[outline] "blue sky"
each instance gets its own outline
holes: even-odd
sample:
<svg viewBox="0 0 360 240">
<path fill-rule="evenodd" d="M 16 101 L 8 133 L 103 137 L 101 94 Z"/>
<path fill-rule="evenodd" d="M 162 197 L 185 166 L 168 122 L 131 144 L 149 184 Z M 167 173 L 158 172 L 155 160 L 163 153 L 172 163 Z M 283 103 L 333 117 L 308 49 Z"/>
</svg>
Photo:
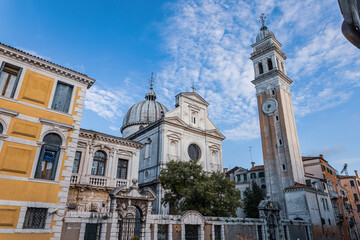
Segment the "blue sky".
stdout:
<svg viewBox="0 0 360 240">
<path fill-rule="evenodd" d="M 148 87 L 148 78 L 153 71 L 157 80 L 155 88 L 159 101 L 170 109 L 174 108 L 174 96 L 181 91 L 190 91 L 190 85 L 195 84 L 198 93 L 210 103 L 210 117 L 227 138 L 223 143 L 224 167 L 251 167 L 249 147 L 252 146 L 252 158 L 258 164 L 262 164 L 262 155 L 255 90 L 250 82 L 253 78 L 253 68 L 250 58 L 251 48 L 260 27 L 257 21 L 261 13 L 265 13 L 267 17 L 266 25 L 274 32 L 288 58 L 286 62 L 288 76 L 295 82 L 291 86 L 292 96 L 301 150 L 304 156 L 324 154 L 325 159 L 340 171 L 344 163 L 348 163 L 350 174 L 355 169 L 360 169 L 360 148 L 359 144 L 360 122 L 360 51 L 345 40 L 340 31 L 342 20 L 337 1 L 321 0 L 296 0 L 182 1 L 139 0 L 133 1 L 92 1 L 0 0 L 2 11 L 0 16 L 1 42 L 24 50 L 59 64 L 84 73 L 98 81 L 88 92 L 82 123 L 82 127 L 120 136 L 123 115 L 131 105 L 143 99 Z"/>
</svg>

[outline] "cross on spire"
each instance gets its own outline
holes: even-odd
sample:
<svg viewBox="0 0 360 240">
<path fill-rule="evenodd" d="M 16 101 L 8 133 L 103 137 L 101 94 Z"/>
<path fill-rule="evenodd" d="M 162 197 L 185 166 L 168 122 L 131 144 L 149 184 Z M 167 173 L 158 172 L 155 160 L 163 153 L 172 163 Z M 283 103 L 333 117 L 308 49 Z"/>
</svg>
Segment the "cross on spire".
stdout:
<svg viewBox="0 0 360 240">
<path fill-rule="evenodd" d="M 150 86 L 150 90 L 153 90 L 153 85 L 155 82 L 155 80 L 153 76 L 153 71 L 151 74 L 151 78 L 149 80 Z"/>
<path fill-rule="evenodd" d="M 266 26 L 264 24 L 266 20 L 266 17 L 264 13 L 262 13 L 260 17 L 259 21 L 262 25 L 262 27 Z"/>
<path fill-rule="evenodd" d="M 196 89 L 193 83 L 191 87 L 193 93 L 194 92 L 195 92 Z"/>
</svg>

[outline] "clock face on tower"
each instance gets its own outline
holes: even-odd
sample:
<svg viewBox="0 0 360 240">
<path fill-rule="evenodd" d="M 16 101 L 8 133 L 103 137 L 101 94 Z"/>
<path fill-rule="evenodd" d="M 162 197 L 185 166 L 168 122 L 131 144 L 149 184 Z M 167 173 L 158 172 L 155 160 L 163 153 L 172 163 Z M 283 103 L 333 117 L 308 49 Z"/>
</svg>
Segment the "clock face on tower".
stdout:
<svg viewBox="0 0 360 240">
<path fill-rule="evenodd" d="M 262 110 L 265 114 L 270 115 L 274 113 L 277 109 L 278 108 L 278 104 L 276 100 L 273 98 L 268 98 L 270 99 L 266 99 L 263 103 L 262 106 Z"/>
</svg>

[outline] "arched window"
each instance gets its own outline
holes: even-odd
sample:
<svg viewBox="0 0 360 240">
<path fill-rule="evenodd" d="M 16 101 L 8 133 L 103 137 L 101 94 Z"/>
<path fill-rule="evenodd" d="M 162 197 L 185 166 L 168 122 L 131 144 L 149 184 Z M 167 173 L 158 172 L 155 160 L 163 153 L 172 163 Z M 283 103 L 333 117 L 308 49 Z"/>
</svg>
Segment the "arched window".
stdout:
<svg viewBox="0 0 360 240">
<path fill-rule="evenodd" d="M 263 67 L 262 63 L 260 63 L 258 64 L 259 70 L 259 74 L 263 74 L 264 70 L 263 72 Z"/>
<path fill-rule="evenodd" d="M 62 143 L 62 139 L 59 135 L 54 133 L 50 133 L 45 136 L 43 140 L 44 144 L 41 149 L 40 155 L 35 175 L 35 178 L 53 180 L 55 179 L 56 171 L 58 163 L 60 152 L 60 147 Z"/>
<path fill-rule="evenodd" d="M 273 69 L 273 66 L 271 58 L 268 58 L 267 61 L 267 63 L 269 71 Z"/>
<path fill-rule="evenodd" d="M 93 175 L 104 176 L 105 173 L 105 169 L 107 157 L 106 153 L 102 151 L 96 151 L 94 155 L 93 160 L 91 174 Z"/>
<path fill-rule="evenodd" d="M 2 134 L 4 129 L 3 130 L 3 126 L 0 122 L 0 134 Z"/>
</svg>

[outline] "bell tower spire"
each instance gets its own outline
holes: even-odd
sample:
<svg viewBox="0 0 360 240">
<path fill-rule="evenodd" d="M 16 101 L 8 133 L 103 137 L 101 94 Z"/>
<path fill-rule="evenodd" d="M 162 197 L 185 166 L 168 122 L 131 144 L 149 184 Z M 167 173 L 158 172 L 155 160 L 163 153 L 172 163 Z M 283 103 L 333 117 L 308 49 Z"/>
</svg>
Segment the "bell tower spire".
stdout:
<svg viewBox="0 0 360 240">
<path fill-rule="evenodd" d="M 290 88 L 292 81 L 286 74 L 285 65 L 286 56 L 282 50 L 280 42 L 276 39 L 274 34 L 265 26 L 265 22 L 266 16 L 262 14 L 259 21 L 262 25 L 259 33 L 256 38 L 256 42 L 252 45 L 253 51 L 250 58 L 253 62 L 255 78 L 252 82 L 255 85 L 259 112 L 259 118 L 265 170 L 268 193 L 270 193 L 272 200 L 279 201 L 283 206 L 285 203 L 284 189 L 291 187 L 298 183 L 305 184 L 304 172 L 295 121 L 291 99 Z"/>
</svg>

